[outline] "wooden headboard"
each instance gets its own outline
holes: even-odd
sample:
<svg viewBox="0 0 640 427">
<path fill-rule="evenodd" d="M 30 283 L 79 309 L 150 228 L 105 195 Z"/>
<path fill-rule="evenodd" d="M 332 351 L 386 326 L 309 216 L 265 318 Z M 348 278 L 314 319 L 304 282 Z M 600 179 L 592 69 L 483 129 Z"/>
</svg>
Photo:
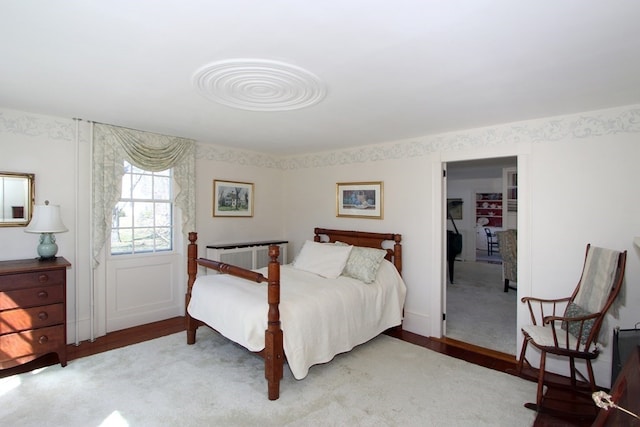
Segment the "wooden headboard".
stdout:
<svg viewBox="0 0 640 427">
<path fill-rule="evenodd" d="M 332 242 L 339 241 L 350 244 L 350 245 L 383 249 L 387 251 L 386 259 L 394 264 L 399 273 L 402 274 L 402 257 L 401 234 L 385 233 L 376 233 L 368 232 L 339 230 L 320 228 L 314 228 L 314 241 L 319 242 Z M 384 241 L 390 241 L 394 242 L 393 249 L 382 247 Z"/>
</svg>

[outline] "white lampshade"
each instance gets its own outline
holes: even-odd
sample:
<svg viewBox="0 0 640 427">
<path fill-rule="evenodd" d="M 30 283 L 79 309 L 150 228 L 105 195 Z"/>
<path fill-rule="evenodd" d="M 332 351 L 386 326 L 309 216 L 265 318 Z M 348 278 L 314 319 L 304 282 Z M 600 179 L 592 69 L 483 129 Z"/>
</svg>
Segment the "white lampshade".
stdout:
<svg viewBox="0 0 640 427">
<path fill-rule="evenodd" d="M 31 233 L 59 233 L 68 231 L 68 230 L 61 220 L 60 209 L 60 205 L 49 205 L 49 201 L 47 200 L 44 205 L 35 205 L 34 212 L 30 222 L 24 231 Z"/>
</svg>

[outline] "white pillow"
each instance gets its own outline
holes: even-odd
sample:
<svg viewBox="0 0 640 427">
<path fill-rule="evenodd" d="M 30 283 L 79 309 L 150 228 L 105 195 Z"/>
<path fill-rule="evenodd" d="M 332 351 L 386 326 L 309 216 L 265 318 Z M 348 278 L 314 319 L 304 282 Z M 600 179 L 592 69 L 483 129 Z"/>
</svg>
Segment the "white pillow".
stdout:
<svg viewBox="0 0 640 427">
<path fill-rule="evenodd" d="M 346 264 L 353 246 L 337 246 L 330 244 L 325 244 L 307 240 L 292 264 L 294 268 L 314 273 L 326 278 L 334 279 L 340 276 Z"/>
</svg>

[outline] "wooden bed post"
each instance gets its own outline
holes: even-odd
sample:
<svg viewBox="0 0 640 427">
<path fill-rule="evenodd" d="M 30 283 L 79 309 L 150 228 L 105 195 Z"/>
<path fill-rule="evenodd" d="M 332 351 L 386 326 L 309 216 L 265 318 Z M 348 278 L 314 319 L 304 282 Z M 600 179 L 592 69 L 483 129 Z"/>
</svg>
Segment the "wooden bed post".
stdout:
<svg viewBox="0 0 640 427">
<path fill-rule="evenodd" d="M 402 274 L 402 246 L 400 242 L 402 237 L 401 234 L 394 234 L 394 264 L 399 273 Z"/>
<path fill-rule="evenodd" d="M 190 243 L 188 244 L 187 253 L 188 263 L 187 261 L 188 284 L 187 291 L 185 295 L 185 323 L 187 334 L 187 344 L 194 344 L 195 340 L 196 330 L 198 326 L 197 322 L 188 314 L 187 310 L 191 297 L 192 288 L 196 279 L 198 266 L 197 263 L 197 253 L 198 251 L 196 242 L 197 240 L 197 232 L 189 232 L 188 236 Z"/>
<path fill-rule="evenodd" d="M 265 349 L 264 353 L 265 361 L 265 377 L 268 383 L 268 396 L 269 400 L 275 400 L 279 398 L 279 393 L 280 381 L 283 376 L 284 353 L 283 346 L 283 333 L 281 327 L 279 308 L 280 296 L 280 273 L 278 260 L 279 250 L 279 246 L 273 245 L 269 247 L 269 255 L 270 259 L 268 267 L 268 275 L 269 279 L 268 284 L 268 326 L 265 332 Z"/>
</svg>

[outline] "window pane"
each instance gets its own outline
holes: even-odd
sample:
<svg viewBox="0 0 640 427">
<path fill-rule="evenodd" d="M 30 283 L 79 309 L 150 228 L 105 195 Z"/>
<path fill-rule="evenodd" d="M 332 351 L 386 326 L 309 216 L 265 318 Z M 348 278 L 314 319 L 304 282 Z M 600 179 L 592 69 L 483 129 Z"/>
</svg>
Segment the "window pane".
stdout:
<svg viewBox="0 0 640 427">
<path fill-rule="evenodd" d="M 170 203 L 155 203 L 155 218 L 156 222 L 155 223 L 156 227 L 170 227 L 172 224 L 172 211 L 171 207 L 172 207 Z"/>
<path fill-rule="evenodd" d="M 133 230 L 134 234 L 134 252 L 148 252 L 153 251 L 154 247 L 154 235 L 153 228 L 137 228 Z"/>
<path fill-rule="evenodd" d="M 131 164 L 129 164 L 130 168 L 130 173 L 139 174 L 148 173 L 142 169 L 139 168 Z"/>
<path fill-rule="evenodd" d="M 171 186 L 171 181 L 170 177 L 164 177 L 154 176 L 154 191 L 153 198 L 157 200 L 170 200 L 171 192 L 170 194 Z"/>
<path fill-rule="evenodd" d="M 145 171 L 125 161 L 124 166 L 125 174 L 122 179 L 121 198 L 114 209 L 112 215 L 111 254 L 132 254 L 145 252 L 164 251 L 173 250 L 173 205 L 172 201 L 173 193 L 172 168 L 159 172 Z"/>
<path fill-rule="evenodd" d="M 126 173 L 125 174 L 122 178 L 121 198 L 126 199 L 130 199 L 131 197 L 131 175 Z"/>
<path fill-rule="evenodd" d="M 154 203 L 150 202 L 134 202 L 133 217 L 134 215 L 134 227 L 154 227 Z"/>
<path fill-rule="evenodd" d="M 132 240 L 132 229 L 118 229 L 116 230 L 112 230 L 111 237 L 111 253 L 114 254 L 131 253 L 133 249 Z"/>
<path fill-rule="evenodd" d="M 171 229 L 168 227 L 156 227 L 156 238 L 155 242 L 156 246 L 156 250 L 172 250 L 171 239 Z"/>
<path fill-rule="evenodd" d="M 132 198 L 137 199 L 152 199 L 152 177 L 149 175 L 133 175 L 133 184 Z"/>
<path fill-rule="evenodd" d="M 133 217 L 132 204 L 131 202 L 119 202 L 114 209 L 114 212 L 112 222 L 112 228 L 129 227 L 133 226 Z"/>
</svg>

